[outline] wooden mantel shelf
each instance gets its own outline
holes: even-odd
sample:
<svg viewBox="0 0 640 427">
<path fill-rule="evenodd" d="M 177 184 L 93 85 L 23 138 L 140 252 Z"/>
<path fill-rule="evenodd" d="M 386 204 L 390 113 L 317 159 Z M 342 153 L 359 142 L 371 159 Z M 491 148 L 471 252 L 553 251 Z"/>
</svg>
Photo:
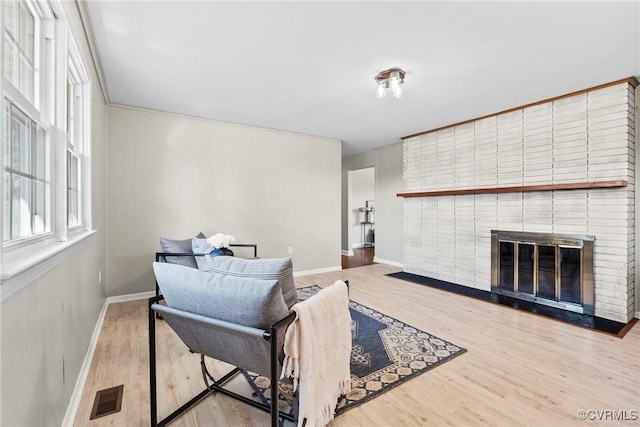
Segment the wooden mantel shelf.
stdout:
<svg viewBox="0 0 640 427">
<path fill-rule="evenodd" d="M 429 197 L 440 196 L 463 195 L 479 194 L 500 193 L 525 192 L 571 190 L 612 188 L 627 187 L 628 181 L 624 180 L 614 180 L 612 181 L 599 181 L 570 183 L 514 186 L 477 188 L 467 189 L 441 190 L 423 191 L 405 192 L 397 193 L 397 197 Z"/>
</svg>

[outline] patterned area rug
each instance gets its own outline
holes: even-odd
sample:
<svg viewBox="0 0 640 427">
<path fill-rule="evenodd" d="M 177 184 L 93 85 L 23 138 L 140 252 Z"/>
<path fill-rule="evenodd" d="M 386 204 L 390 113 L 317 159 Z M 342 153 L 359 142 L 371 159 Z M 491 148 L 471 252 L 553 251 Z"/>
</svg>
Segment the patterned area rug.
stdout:
<svg viewBox="0 0 640 427">
<path fill-rule="evenodd" d="M 351 370 L 352 389 L 347 395 L 340 398 L 336 411 L 336 415 L 374 398 L 409 379 L 414 377 L 450 360 L 466 351 L 460 347 L 351 300 L 349 304 L 352 321 L 351 327 L 352 335 Z M 270 388 L 270 379 L 245 371 L 245 376 L 255 391 L 254 396 L 266 404 L 269 404 Z M 291 413 L 291 385 L 281 383 L 281 400 L 279 404 L 282 411 Z M 305 300 L 320 290 L 319 285 L 298 289 L 299 300 Z"/>
</svg>

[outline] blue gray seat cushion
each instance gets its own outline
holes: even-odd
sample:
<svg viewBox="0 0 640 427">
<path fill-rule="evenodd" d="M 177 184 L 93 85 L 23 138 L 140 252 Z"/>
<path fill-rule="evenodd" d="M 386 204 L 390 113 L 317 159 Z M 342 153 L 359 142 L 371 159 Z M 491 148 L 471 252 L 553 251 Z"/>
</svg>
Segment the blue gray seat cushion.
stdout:
<svg viewBox="0 0 640 427">
<path fill-rule="evenodd" d="M 269 280 L 212 273 L 179 265 L 154 262 L 153 267 L 157 282 L 168 306 L 177 309 L 229 322 L 256 328 L 266 329 L 288 315 L 289 310 L 284 300 L 280 282 L 276 279 Z"/>
<path fill-rule="evenodd" d="M 194 253 L 192 249 L 192 239 L 177 240 L 160 237 L 160 244 L 162 252 L 171 253 Z M 193 268 L 198 268 L 195 257 L 187 256 L 182 256 L 180 257 L 166 257 L 166 262 L 174 264 L 182 265 Z M 200 232 L 195 238 L 205 238 L 206 236 Z"/>
<path fill-rule="evenodd" d="M 237 277 L 270 280 L 278 280 L 281 284 L 285 303 L 289 309 L 298 302 L 297 292 L 293 275 L 293 268 L 291 258 L 285 258 L 245 259 L 233 257 L 219 256 L 220 257 L 203 256 L 197 267 L 204 271 Z"/>
</svg>

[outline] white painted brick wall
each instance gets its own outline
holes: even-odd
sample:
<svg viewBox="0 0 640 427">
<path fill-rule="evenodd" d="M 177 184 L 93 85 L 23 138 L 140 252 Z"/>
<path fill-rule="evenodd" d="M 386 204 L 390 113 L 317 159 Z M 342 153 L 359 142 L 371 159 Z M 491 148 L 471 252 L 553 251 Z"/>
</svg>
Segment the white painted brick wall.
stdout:
<svg viewBox="0 0 640 427">
<path fill-rule="evenodd" d="M 420 136 L 403 141 L 403 181 L 405 190 L 419 190 L 421 186 L 421 149 L 422 145 Z"/>
<path fill-rule="evenodd" d="M 635 294 L 634 241 L 635 201 L 635 90 L 625 83 L 444 129 L 404 140 L 404 191 L 440 190 L 607 180 L 629 180 L 627 188 L 521 193 L 510 193 L 412 198 L 405 198 L 405 271 L 490 291 L 490 231 L 494 229 L 595 235 L 594 270 L 596 285 L 595 315 L 626 323 L 633 315 Z"/>
</svg>

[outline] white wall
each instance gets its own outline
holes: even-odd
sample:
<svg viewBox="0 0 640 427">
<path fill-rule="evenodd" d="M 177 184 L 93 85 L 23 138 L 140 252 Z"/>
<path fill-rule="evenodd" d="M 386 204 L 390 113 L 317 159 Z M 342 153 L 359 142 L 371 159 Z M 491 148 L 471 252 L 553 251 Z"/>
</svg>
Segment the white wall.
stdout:
<svg viewBox="0 0 640 427">
<path fill-rule="evenodd" d="M 403 199 L 396 196 L 402 189 L 402 144 L 395 144 L 377 149 L 376 177 L 376 244 L 374 261 L 383 262 L 402 265 L 403 257 Z"/>
<path fill-rule="evenodd" d="M 613 180 L 627 180 L 629 185 L 625 188 L 543 192 L 487 194 L 410 198 L 405 199 L 404 267 L 408 272 L 485 290 L 490 290 L 490 233 L 492 229 L 520 231 L 531 231 L 594 235 L 595 315 L 625 323 L 633 316 L 635 299 L 634 238 L 635 158 L 635 91 L 628 83 L 607 87 L 428 133 L 404 141 L 404 191 L 464 189 L 468 188 Z"/>
<path fill-rule="evenodd" d="M 1 367 L 0 426 L 30 426 L 61 425 L 105 297 L 105 290 L 98 282 L 98 271 L 106 272 L 106 248 L 105 244 L 106 214 L 105 161 L 106 109 L 75 3 L 64 2 L 73 35 L 92 83 L 92 182 L 93 226 L 97 232 L 56 259 L 56 263 L 45 263 L 46 267 L 34 268 L 40 276 L 28 282 L 24 288 L 2 301 L 0 307 Z M 3 288 L 13 286 L 13 280 L 22 280 L 17 277 L 2 283 Z"/>
<path fill-rule="evenodd" d="M 151 266 L 155 252 L 159 251 L 159 238 L 187 239 L 202 231 L 208 236 L 219 231 L 234 235 L 238 242 L 258 243 L 258 254 L 261 258 L 288 257 L 288 248 L 293 246 L 293 263 L 295 273 L 340 268 L 340 176 L 341 142 L 336 140 L 116 106 L 109 106 L 108 113 L 109 236 L 108 240 L 109 296 L 141 292 L 155 289 Z"/>
<path fill-rule="evenodd" d="M 371 243 L 371 236 L 368 234 L 371 227 L 366 225 L 364 240 L 362 226 L 361 222 L 365 220 L 365 213 L 360 211 L 360 208 L 365 207 L 367 199 L 375 202 L 375 167 L 349 171 L 348 175 L 349 183 L 349 234 L 350 248 L 357 247 L 362 247 L 364 243 Z"/>
</svg>

